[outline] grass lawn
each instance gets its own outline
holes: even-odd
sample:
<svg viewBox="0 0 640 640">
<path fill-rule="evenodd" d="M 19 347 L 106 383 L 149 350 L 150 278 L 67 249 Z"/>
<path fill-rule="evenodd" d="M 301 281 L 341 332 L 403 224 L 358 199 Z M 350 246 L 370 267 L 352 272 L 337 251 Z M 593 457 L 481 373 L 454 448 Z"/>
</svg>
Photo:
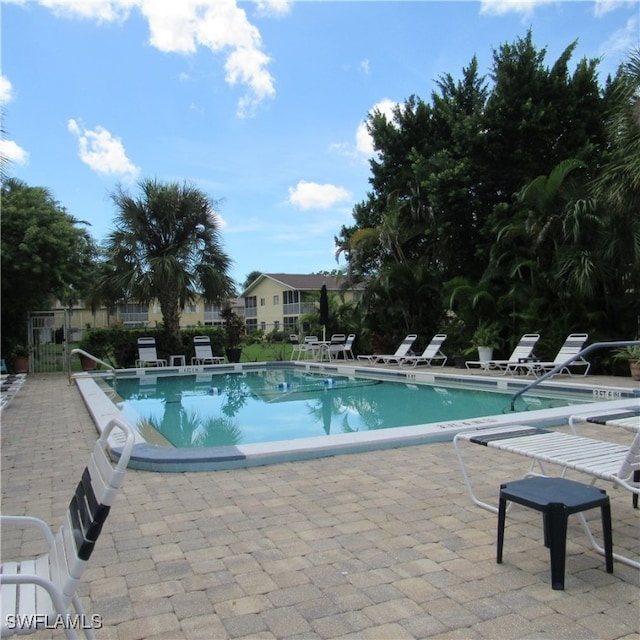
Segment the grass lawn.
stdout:
<svg viewBox="0 0 640 640">
<path fill-rule="evenodd" d="M 288 343 L 254 343 L 254 344 L 242 346 L 242 353 L 241 362 L 285 361 L 289 360 L 291 356 L 292 346 Z M 63 360 L 62 345 L 54 345 L 55 354 L 51 357 L 55 358 L 54 362 L 50 363 L 45 369 L 40 368 L 40 372 L 49 371 L 63 371 Z M 74 356 L 70 359 L 71 369 L 72 372 L 80 372 L 82 369 L 79 357 Z M 70 343 L 68 346 L 69 352 L 73 349 L 78 347 L 78 343 Z"/>
</svg>

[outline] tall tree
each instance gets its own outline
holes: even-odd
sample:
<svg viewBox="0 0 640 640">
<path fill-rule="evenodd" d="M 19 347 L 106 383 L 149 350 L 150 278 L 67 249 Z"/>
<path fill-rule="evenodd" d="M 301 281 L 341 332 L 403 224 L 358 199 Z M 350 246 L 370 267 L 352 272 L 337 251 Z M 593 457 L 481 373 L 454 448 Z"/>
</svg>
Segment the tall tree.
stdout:
<svg viewBox="0 0 640 640">
<path fill-rule="evenodd" d="M 176 182 L 163 183 L 153 179 L 144 179 L 139 184 L 141 195 L 135 199 L 120 187 L 111 196 L 118 210 L 115 230 L 108 235 L 105 246 L 109 268 L 100 285 L 107 291 L 119 290 L 124 298 L 146 303 L 158 300 L 162 314 L 167 348 L 178 351 L 181 347 L 180 317 L 185 305 L 200 296 L 207 302 L 219 302 L 234 293 L 233 284 L 228 274 L 230 259 L 222 248 L 215 208 L 218 203 L 210 200 L 203 192 L 188 183 L 180 184 Z"/>
<path fill-rule="evenodd" d="M 69 304 L 83 299 L 94 282 L 96 246 L 83 224 L 68 213 L 44 187 L 32 187 L 14 178 L 7 178 L 2 185 L 1 250 L 2 320 L 3 348 L 11 340 L 25 341 L 26 333 L 26 323 L 29 312 L 49 308 L 57 300 Z"/>
<path fill-rule="evenodd" d="M 640 229 L 640 47 L 631 51 L 621 68 L 612 88 L 613 107 L 608 122 L 609 150 L 600 174 L 593 182 L 594 194 L 604 215 L 604 229 L 599 245 L 604 254 L 608 277 L 606 305 L 612 316 L 616 316 L 623 320 L 624 333 L 621 337 L 630 337 L 640 335 Z"/>
<path fill-rule="evenodd" d="M 484 180 L 479 194 L 489 215 L 483 232 L 490 246 L 502 224 L 509 221 L 514 212 L 513 195 L 529 182 L 541 175 L 548 175 L 554 167 L 564 160 L 574 158 L 593 164 L 606 143 L 605 120 L 606 108 L 598 82 L 596 60 L 580 62 L 573 76 L 569 75 L 568 64 L 577 42 L 570 44 L 551 67 L 545 66 L 546 49 L 537 50 L 530 30 L 524 38 L 519 38 L 512 44 L 504 44 L 494 51 L 494 60 L 491 74 L 494 84 L 483 116 L 483 143 L 481 153 L 476 159 L 483 167 Z"/>
</svg>

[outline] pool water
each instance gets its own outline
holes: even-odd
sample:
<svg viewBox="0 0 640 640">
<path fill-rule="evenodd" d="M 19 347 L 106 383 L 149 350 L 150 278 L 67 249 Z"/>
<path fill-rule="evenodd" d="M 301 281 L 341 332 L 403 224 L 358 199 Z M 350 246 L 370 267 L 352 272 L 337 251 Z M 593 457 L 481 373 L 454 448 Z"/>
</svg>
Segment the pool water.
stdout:
<svg viewBox="0 0 640 640">
<path fill-rule="evenodd" d="M 214 447 L 285 440 L 383 429 L 495 415 L 509 412 L 511 393 L 505 393 L 342 376 L 283 369 L 220 374 L 210 373 L 171 376 L 147 374 L 141 377 L 117 377 L 112 383 L 117 394 L 114 400 L 127 419 L 144 433 L 144 429 L 155 429 L 174 447 Z M 537 409 L 571 405 L 580 401 L 566 397 L 524 397 L 526 408 Z"/>
</svg>

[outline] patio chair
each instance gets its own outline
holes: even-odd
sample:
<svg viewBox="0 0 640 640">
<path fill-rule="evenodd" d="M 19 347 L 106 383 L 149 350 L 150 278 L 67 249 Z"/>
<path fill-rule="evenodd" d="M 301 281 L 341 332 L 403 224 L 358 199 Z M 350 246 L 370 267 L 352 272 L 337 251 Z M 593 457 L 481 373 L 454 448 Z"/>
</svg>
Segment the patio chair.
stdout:
<svg viewBox="0 0 640 640">
<path fill-rule="evenodd" d="M 120 486 L 134 445 L 134 432 L 127 424 L 118 419 L 113 419 L 106 426 L 93 448 L 90 458 L 72 497 L 64 521 L 56 533 L 43 520 L 29 516 L 0 516 L 0 522 L 5 532 L 8 526 L 34 529 L 40 532 L 47 544 L 49 551 L 37 557 L 1 562 L 0 587 L 2 615 L 0 632 L 2 637 L 33 632 L 43 628 L 63 627 L 67 638 L 77 638 L 76 628 L 82 628 L 88 638 L 96 638 L 91 627 L 91 618 L 87 617 L 77 594 L 80 581 Z M 107 450 L 108 441 L 112 433 L 121 449 L 118 461 L 114 464 Z M 117 427 L 121 432 L 112 432 Z"/>
<path fill-rule="evenodd" d="M 504 360 L 472 361 L 466 361 L 466 367 L 470 369 L 478 366 L 486 372 L 490 370 L 500 370 L 504 375 L 508 372 L 515 372 L 523 363 L 532 359 L 533 350 L 535 346 L 540 338 L 540 334 L 524 334 L 512 352 L 508 359 Z"/>
<path fill-rule="evenodd" d="M 474 504 L 497 513 L 499 508 L 481 500 L 476 496 L 462 454 L 461 443 L 467 442 L 523 456 L 532 459 L 527 476 L 555 476 L 565 477 L 567 471 L 575 471 L 591 477 L 591 485 L 598 480 L 608 481 L 635 494 L 640 494 L 640 484 L 635 473 L 640 467 L 640 431 L 636 432 L 631 445 L 604 441 L 561 432 L 543 430 L 524 425 L 513 425 L 496 428 L 483 428 L 459 432 L 454 437 L 453 443 L 467 488 Z M 597 544 L 584 518 L 580 515 L 585 530 L 593 547 L 601 553 L 605 550 Z M 640 568 L 640 562 L 615 554 L 615 558 L 633 567 Z M 546 464 L 562 467 L 560 473 L 550 474 L 546 472 Z"/>
<path fill-rule="evenodd" d="M 569 417 L 569 425 L 573 433 L 577 436 L 576 424 L 581 422 L 611 426 L 634 432 L 640 431 L 640 408 L 636 407 L 627 410 L 623 409 L 612 413 L 611 411 L 586 414 L 575 414 Z M 632 497 L 632 504 L 634 508 L 638 508 L 638 501 L 639 495 L 635 492 Z M 633 481 L 640 483 L 640 467 L 634 471 Z"/>
<path fill-rule="evenodd" d="M 417 338 L 417 334 L 408 334 L 401 343 L 394 354 L 388 355 L 381 354 L 363 355 L 358 355 L 358 360 L 367 361 L 371 363 L 381 363 L 388 364 L 394 361 L 398 363 L 409 354 L 411 347 Z"/>
<path fill-rule="evenodd" d="M 137 368 L 149 366 L 167 366 L 167 361 L 163 359 L 159 359 L 157 355 L 155 339 L 152 337 L 140 337 L 138 340 L 138 358 L 136 361 L 136 366 Z"/>
<path fill-rule="evenodd" d="M 333 343 L 333 337 L 332 342 L 329 346 L 329 353 L 330 359 L 338 359 L 341 353 L 344 360 L 350 359 L 354 359 L 354 355 L 352 350 L 354 342 L 355 342 L 356 334 L 349 334 L 343 342 L 339 343 Z"/>
<path fill-rule="evenodd" d="M 195 353 L 195 356 L 191 358 L 191 365 L 219 364 L 224 362 L 224 356 L 213 356 L 210 338 L 207 336 L 194 336 L 193 341 Z"/>
<path fill-rule="evenodd" d="M 566 372 L 570 375 L 573 375 L 571 368 L 582 368 L 582 375 L 587 375 L 590 367 L 590 363 L 582 357 L 572 362 L 568 361 L 581 351 L 588 338 L 588 334 L 584 333 L 569 334 L 553 361 L 543 362 L 539 362 L 533 361 L 520 363 L 519 365 L 513 364 L 508 365 L 507 369 L 511 369 L 520 368 L 526 370 L 527 374 L 532 373 L 536 375 L 541 375 L 550 371 L 559 365 L 566 364 L 558 373 Z"/>
<path fill-rule="evenodd" d="M 0 385 L 0 411 L 7 407 L 14 398 L 26 380 L 26 374 L 11 374 L 9 375 L 3 374 Z"/>
<path fill-rule="evenodd" d="M 430 367 L 435 360 L 440 366 L 444 366 L 447 360 L 447 356 L 441 351 L 441 347 L 448 335 L 444 334 L 436 334 L 424 350 L 422 354 L 405 356 L 400 362 L 401 366 L 406 364 L 415 367 L 419 364 L 423 363 Z"/>
<path fill-rule="evenodd" d="M 291 358 L 293 361 L 294 357 L 298 360 L 310 358 L 314 358 L 319 342 L 318 336 L 305 336 L 303 343 L 296 345 L 294 343 Z"/>
</svg>

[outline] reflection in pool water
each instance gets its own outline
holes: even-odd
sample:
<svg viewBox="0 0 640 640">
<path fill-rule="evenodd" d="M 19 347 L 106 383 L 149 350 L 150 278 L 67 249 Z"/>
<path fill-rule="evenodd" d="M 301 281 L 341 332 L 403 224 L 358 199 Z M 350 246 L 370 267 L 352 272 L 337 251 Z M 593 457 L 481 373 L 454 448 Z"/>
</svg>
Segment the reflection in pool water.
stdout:
<svg viewBox="0 0 640 640">
<path fill-rule="evenodd" d="M 508 410 L 511 393 L 456 388 L 313 373 L 284 368 L 236 373 L 207 373 L 171 376 L 146 373 L 143 377 L 119 377 L 113 382 L 118 395 L 117 404 L 128 419 L 142 431 L 153 427 L 174 447 L 210 447 L 274 441 L 393 428 L 500 414 Z M 527 407 L 538 409 L 576 404 L 579 400 L 562 397 L 544 398 L 525 398 Z"/>
</svg>

